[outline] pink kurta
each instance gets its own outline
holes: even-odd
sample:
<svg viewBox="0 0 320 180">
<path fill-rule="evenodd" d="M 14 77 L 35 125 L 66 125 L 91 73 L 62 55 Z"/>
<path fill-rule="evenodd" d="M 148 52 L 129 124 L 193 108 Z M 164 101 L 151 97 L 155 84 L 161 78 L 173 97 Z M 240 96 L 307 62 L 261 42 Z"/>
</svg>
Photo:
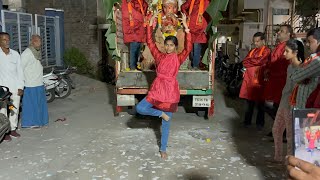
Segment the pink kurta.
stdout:
<svg viewBox="0 0 320 180">
<path fill-rule="evenodd" d="M 151 86 L 147 96 L 146 100 L 150 103 L 156 108 L 168 112 L 176 112 L 178 104 L 180 100 L 180 93 L 179 86 L 178 82 L 176 78 L 177 77 L 180 65 L 184 62 L 191 51 L 192 50 L 191 35 L 190 33 L 186 33 L 185 49 L 179 54 L 175 53 L 168 54 L 160 52 L 156 46 L 152 38 L 152 28 L 148 25 L 147 32 L 147 43 L 150 50 L 155 60 L 156 64 L 156 73 L 157 75 Z"/>
</svg>

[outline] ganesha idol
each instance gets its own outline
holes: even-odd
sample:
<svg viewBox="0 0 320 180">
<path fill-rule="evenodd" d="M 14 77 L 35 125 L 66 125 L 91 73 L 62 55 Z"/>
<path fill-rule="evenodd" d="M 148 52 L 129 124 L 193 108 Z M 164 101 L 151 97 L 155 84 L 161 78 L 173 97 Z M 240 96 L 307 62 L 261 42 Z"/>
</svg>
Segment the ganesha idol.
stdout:
<svg viewBox="0 0 320 180">
<path fill-rule="evenodd" d="M 155 31 L 155 35 L 154 36 L 156 45 L 161 52 L 165 52 L 164 47 L 164 39 L 168 36 L 176 36 L 178 40 L 178 50 L 177 48 L 178 53 L 182 52 L 184 48 L 184 40 L 185 34 L 183 30 L 177 15 L 178 9 L 178 1 L 176 0 L 158 0 L 158 3 L 157 8 L 159 12 L 158 18 L 154 24 L 154 28 L 157 27 Z M 143 70 L 154 69 L 154 59 L 148 47 L 146 45 L 145 49 L 142 54 L 143 58 L 143 61 L 141 62 L 141 66 Z M 187 65 L 182 65 L 182 68 L 186 66 Z M 184 63 L 188 64 L 188 62 Z"/>
</svg>

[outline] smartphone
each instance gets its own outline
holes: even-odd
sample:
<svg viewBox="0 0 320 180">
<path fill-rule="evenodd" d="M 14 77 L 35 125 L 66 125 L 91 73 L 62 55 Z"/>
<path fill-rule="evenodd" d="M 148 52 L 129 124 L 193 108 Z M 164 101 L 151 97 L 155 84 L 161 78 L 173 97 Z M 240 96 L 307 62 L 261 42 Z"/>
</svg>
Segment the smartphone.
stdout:
<svg viewBox="0 0 320 180">
<path fill-rule="evenodd" d="M 293 148 L 294 156 L 303 160 L 307 161 L 316 165 L 320 167 L 320 109 L 293 109 L 293 116 L 292 114 L 293 122 Z"/>
</svg>

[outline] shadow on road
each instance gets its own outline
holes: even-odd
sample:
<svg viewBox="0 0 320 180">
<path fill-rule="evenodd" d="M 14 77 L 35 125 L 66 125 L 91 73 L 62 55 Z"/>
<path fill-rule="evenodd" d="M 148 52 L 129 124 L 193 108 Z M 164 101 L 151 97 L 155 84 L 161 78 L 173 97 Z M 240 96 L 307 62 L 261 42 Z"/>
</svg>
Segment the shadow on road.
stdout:
<svg viewBox="0 0 320 180">
<path fill-rule="evenodd" d="M 161 131 L 161 119 L 157 117 L 147 116 L 145 116 L 137 114 L 138 115 L 133 116 L 126 123 L 129 128 L 135 129 L 152 128 L 156 137 L 156 142 L 160 149 Z"/>
<path fill-rule="evenodd" d="M 183 175 L 183 179 L 186 180 L 204 180 L 213 179 L 217 179 L 209 176 L 206 176 L 204 173 L 200 174 L 198 173 L 200 172 L 190 172 L 188 173 Z"/>
</svg>

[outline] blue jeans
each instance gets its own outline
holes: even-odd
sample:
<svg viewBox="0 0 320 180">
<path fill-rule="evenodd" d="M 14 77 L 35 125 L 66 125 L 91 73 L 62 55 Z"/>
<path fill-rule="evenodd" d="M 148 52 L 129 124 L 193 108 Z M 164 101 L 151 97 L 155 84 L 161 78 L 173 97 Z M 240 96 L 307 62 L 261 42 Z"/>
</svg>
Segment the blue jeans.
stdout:
<svg viewBox="0 0 320 180">
<path fill-rule="evenodd" d="M 130 57 L 130 69 L 136 69 L 137 65 L 137 63 L 139 56 L 141 47 L 141 43 L 139 42 L 131 42 L 129 46 L 130 46 L 130 51 L 129 49 Z"/>
<path fill-rule="evenodd" d="M 202 44 L 200 43 L 194 43 L 193 45 L 193 49 L 191 54 L 192 58 L 191 56 L 192 60 L 192 67 L 195 68 L 199 68 L 199 65 L 201 57 Z"/>
<path fill-rule="evenodd" d="M 154 116 L 161 117 L 163 111 L 152 108 L 153 106 L 152 104 L 146 101 L 146 99 L 145 97 L 142 101 L 137 104 L 136 109 L 136 110 L 139 114 L 144 115 Z M 167 145 L 168 141 L 170 125 L 172 117 L 173 112 L 163 112 L 166 114 L 170 117 L 169 121 L 166 121 L 162 119 L 162 131 L 161 142 L 160 151 L 162 152 L 166 152 Z"/>
</svg>

